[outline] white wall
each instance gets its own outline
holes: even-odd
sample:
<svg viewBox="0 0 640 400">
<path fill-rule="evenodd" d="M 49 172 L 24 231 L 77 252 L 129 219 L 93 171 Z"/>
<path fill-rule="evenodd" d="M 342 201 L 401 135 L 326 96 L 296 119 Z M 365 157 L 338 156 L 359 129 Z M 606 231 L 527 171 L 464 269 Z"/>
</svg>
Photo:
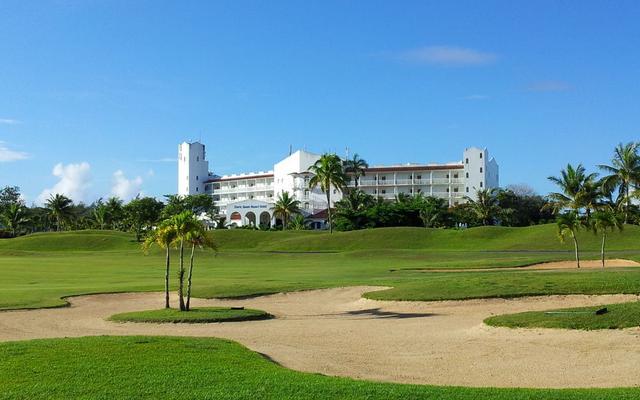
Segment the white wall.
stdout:
<svg viewBox="0 0 640 400">
<path fill-rule="evenodd" d="M 478 190 L 486 188 L 499 188 L 499 170 L 498 165 L 495 159 L 491 158 L 487 149 L 482 149 L 475 147 L 466 148 L 463 154 L 464 173 L 465 183 L 465 195 L 475 199 Z"/>
<path fill-rule="evenodd" d="M 205 187 L 204 182 L 208 179 L 209 173 L 208 161 L 206 159 L 205 146 L 198 142 L 190 143 L 184 142 L 179 145 L 178 152 L 178 195 L 188 195 L 201 194 L 205 193 Z"/>
</svg>

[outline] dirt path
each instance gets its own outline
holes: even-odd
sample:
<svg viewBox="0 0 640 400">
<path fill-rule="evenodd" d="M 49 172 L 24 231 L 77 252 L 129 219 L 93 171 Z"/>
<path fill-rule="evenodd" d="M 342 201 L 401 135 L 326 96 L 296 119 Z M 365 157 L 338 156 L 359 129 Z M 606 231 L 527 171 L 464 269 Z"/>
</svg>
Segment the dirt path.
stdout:
<svg viewBox="0 0 640 400">
<path fill-rule="evenodd" d="M 640 329 L 605 331 L 517 330 L 487 327 L 481 321 L 491 315 L 563 307 L 584 306 L 637 300 L 637 296 L 623 295 L 585 296 L 580 295 L 537 297 L 508 300 L 499 299 L 437 302 L 385 302 L 362 299 L 362 293 L 383 288 L 369 287 L 351 287 L 273 295 L 244 300 L 197 300 L 196 305 L 241 305 L 262 309 L 277 316 L 275 320 L 213 324 L 144 324 L 107 322 L 105 318 L 120 312 L 158 308 L 164 301 L 161 293 L 139 293 L 83 296 L 70 299 L 72 306 L 67 308 L 0 312 L 0 341 L 36 338 L 99 335 L 162 335 L 223 337 L 238 341 L 253 350 L 266 354 L 285 366 L 297 370 L 375 380 L 441 385 L 514 387 L 595 387 L 640 386 L 637 368 L 640 363 Z"/>
<path fill-rule="evenodd" d="M 418 271 L 425 272 L 479 272 L 498 271 L 543 270 L 563 270 L 568 269 L 577 271 L 587 269 L 602 269 L 602 264 L 600 260 L 584 260 L 580 262 L 581 268 L 577 269 L 575 261 L 564 261 L 546 262 L 519 267 L 489 268 L 461 268 L 449 269 L 445 268 L 431 269 L 425 268 Z M 632 260 L 622 259 L 607 259 L 605 262 L 605 268 L 617 268 L 640 267 L 640 263 Z"/>
</svg>

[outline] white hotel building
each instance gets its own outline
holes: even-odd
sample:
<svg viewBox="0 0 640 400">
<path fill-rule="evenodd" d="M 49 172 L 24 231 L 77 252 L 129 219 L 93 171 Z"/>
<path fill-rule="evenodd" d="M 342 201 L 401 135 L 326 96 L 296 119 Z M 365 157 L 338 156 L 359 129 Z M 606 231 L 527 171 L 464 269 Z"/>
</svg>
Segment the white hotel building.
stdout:
<svg viewBox="0 0 640 400">
<path fill-rule="evenodd" d="M 312 174 L 307 170 L 321 155 L 301 150 L 296 151 L 274 165 L 272 170 L 220 176 L 210 173 L 204 145 L 198 142 L 190 143 L 185 142 L 179 145 L 178 160 L 178 195 L 189 195 L 205 193 L 212 195 L 221 214 L 226 216 L 227 224 L 244 225 L 274 225 L 275 221 L 272 209 L 279 192 L 287 191 L 299 201 L 304 214 L 313 221 L 315 227 L 322 227 L 327 207 L 326 196 L 319 188 L 310 189 L 308 182 Z M 499 187 L 499 168 L 494 158 L 490 158 L 488 150 L 471 147 L 464 150 L 461 161 L 443 164 L 403 164 L 383 166 L 371 166 L 359 180 L 359 188 L 369 194 L 391 200 L 400 194 L 433 196 L 446 199 L 451 206 L 463 203 L 465 196 L 474 197 L 478 189 Z M 332 204 L 342 198 L 342 193 L 334 188 L 331 198 Z M 355 186 L 353 180 L 349 186 Z"/>
</svg>

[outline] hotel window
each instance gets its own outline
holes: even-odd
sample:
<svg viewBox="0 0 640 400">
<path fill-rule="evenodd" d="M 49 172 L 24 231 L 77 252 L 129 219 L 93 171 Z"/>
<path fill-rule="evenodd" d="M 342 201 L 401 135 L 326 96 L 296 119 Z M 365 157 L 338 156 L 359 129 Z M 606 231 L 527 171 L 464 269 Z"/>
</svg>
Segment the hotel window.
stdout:
<svg viewBox="0 0 640 400">
<path fill-rule="evenodd" d="M 254 196 L 252 195 L 249 196 L 250 199 L 254 199 Z"/>
<path fill-rule="evenodd" d="M 196 181 L 200 180 L 199 179 L 199 176 L 196 176 Z"/>
<path fill-rule="evenodd" d="M 422 179 L 422 176 L 421 175 L 417 175 L 417 179 L 420 180 Z"/>
<path fill-rule="evenodd" d="M 455 173 L 453 177 L 456 178 L 460 177 L 459 176 L 458 173 Z"/>
<path fill-rule="evenodd" d="M 447 175 L 444 177 L 448 179 L 449 178 L 449 174 L 445 174 Z"/>
<path fill-rule="evenodd" d="M 469 178 L 469 174 L 467 171 L 466 176 L 466 178 Z"/>
<path fill-rule="evenodd" d="M 421 189 L 417 189 L 417 193 L 421 193 Z"/>
<path fill-rule="evenodd" d="M 466 192 L 469 193 L 469 187 L 466 187 Z"/>
<path fill-rule="evenodd" d="M 448 188 L 446 188 L 446 192 L 449 193 L 450 191 L 450 189 Z"/>
<path fill-rule="evenodd" d="M 413 193 L 413 189 L 411 187 L 409 190 L 409 193 Z"/>
<path fill-rule="evenodd" d="M 304 203 L 304 208 L 307 209 L 309 209 L 309 203 L 307 202 Z"/>
<path fill-rule="evenodd" d="M 305 197 L 309 195 L 309 190 L 305 190 L 304 193 L 304 195 Z"/>
<path fill-rule="evenodd" d="M 481 166 L 480 168 L 480 173 L 484 172 L 483 171 L 483 169 Z"/>
<path fill-rule="evenodd" d="M 197 188 L 196 186 L 196 192 L 200 191 L 199 190 L 198 186 Z"/>
<path fill-rule="evenodd" d="M 199 156 L 197 156 L 197 162 L 199 162 Z"/>
<path fill-rule="evenodd" d="M 467 157 L 465 161 L 467 165 L 468 163 L 469 165 L 469 160 Z"/>
<path fill-rule="evenodd" d="M 480 160 L 481 159 L 483 158 L 483 154 L 481 152 L 479 155 Z"/>
<path fill-rule="evenodd" d="M 381 192 L 382 194 L 386 194 L 386 190 L 384 189 L 382 189 Z"/>
<path fill-rule="evenodd" d="M 483 183 L 481 180 L 480 185 L 481 189 L 483 187 Z"/>
<path fill-rule="evenodd" d="M 384 181 L 386 180 L 386 176 L 382 176 L 380 179 Z"/>
<path fill-rule="evenodd" d="M 458 192 L 458 188 L 456 188 L 458 187 L 454 188 L 454 192 L 458 193 L 456 192 Z"/>
</svg>

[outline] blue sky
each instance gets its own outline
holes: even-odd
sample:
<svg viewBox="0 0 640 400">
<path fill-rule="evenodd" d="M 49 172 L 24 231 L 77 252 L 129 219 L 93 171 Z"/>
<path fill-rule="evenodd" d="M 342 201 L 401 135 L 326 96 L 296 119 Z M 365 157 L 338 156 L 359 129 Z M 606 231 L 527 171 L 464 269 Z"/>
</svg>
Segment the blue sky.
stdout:
<svg viewBox="0 0 640 400">
<path fill-rule="evenodd" d="M 441 162 L 459 160 L 466 145 L 488 147 L 501 166 L 501 184 L 527 183 L 543 194 L 552 189 L 545 177 L 557 173 L 564 164 L 583 162 L 589 169 L 608 160 L 616 143 L 637 140 L 640 126 L 640 3 L 633 1 L 402 1 L 102 1 L 0 1 L 0 185 L 20 185 L 29 203 L 57 189 L 87 202 L 116 193 L 127 197 L 138 191 L 157 196 L 176 192 L 176 154 L 179 141 L 201 139 L 208 147 L 209 164 L 217 174 L 268 169 L 293 146 L 319 152 L 352 149 L 373 164 L 405 162 Z"/>
</svg>

